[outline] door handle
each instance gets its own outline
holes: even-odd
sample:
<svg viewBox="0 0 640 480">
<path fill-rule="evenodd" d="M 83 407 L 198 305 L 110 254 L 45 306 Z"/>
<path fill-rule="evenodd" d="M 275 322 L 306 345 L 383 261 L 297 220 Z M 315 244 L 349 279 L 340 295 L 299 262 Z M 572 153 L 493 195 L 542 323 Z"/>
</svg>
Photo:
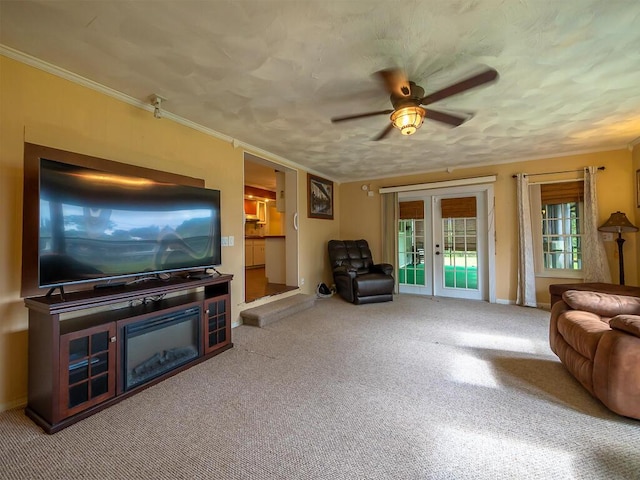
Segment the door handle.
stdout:
<svg viewBox="0 0 640 480">
<path fill-rule="evenodd" d="M 296 212 L 293 217 L 293 225 L 295 230 L 297 231 L 298 229 L 298 213 Z"/>
</svg>

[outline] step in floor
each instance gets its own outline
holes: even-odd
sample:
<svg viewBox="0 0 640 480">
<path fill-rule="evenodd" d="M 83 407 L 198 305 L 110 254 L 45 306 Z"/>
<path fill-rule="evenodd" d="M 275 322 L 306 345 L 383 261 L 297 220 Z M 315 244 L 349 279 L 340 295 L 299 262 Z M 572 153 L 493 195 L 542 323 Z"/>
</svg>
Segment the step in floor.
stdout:
<svg viewBox="0 0 640 480">
<path fill-rule="evenodd" d="M 266 304 L 245 310 L 240 313 L 244 324 L 253 326 L 262 327 L 298 312 L 305 310 L 314 306 L 316 298 L 315 296 L 303 294 L 298 294 Z"/>
</svg>

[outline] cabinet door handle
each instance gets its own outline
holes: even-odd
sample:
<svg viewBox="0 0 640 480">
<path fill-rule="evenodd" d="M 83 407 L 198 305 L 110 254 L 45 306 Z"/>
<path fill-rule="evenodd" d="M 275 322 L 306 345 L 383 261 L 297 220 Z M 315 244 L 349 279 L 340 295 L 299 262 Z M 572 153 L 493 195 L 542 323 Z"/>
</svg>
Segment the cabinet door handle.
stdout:
<svg viewBox="0 0 640 480">
<path fill-rule="evenodd" d="M 296 212 L 293 217 L 293 225 L 295 230 L 297 231 L 298 229 L 298 213 Z"/>
<path fill-rule="evenodd" d="M 116 336 L 112 336 L 110 339 L 111 344 L 112 343 L 115 343 L 116 341 Z"/>
</svg>

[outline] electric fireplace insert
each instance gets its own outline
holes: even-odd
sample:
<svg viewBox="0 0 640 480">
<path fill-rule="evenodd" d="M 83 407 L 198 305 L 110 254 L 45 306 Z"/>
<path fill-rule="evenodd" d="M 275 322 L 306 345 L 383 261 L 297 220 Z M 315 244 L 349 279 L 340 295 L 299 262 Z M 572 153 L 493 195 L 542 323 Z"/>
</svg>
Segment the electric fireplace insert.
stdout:
<svg viewBox="0 0 640 480">
<path fill-rule="evenodd" d="M 125 325 L 122 329 L 124 342 L 122 358 L 123 378 L 123 391 L 127 391 L 181 366 L 198 357 L 200 353 L 199 324 L 201 318 L 199 306 L 180 310 Z"/>
</svg>

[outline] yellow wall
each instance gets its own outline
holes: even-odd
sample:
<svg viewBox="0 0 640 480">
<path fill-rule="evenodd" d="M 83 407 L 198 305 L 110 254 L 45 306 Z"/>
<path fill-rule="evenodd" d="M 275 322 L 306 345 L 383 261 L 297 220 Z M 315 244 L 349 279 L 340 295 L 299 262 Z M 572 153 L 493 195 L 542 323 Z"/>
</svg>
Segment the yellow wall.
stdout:
<svg viewBox="0 0 640 480">
<path fill-rule="evenodd" d="M 340 214 L 338 206 L 340 198 L 339 185 L 334 183 L 334 220 L 307 218 L 307 174 L 298 176 L 298 201 L 300 216 L 299 241 L 300 247 L 308 254 L 300 256 L 300 278 L 305 278 L 305 287 L 315 294 L 317 284 L 323 282 L 330 286 L 333 282 L 331 269 L 329 263 L 327 245 L 329 240 L 342 238 L 339 230 L 340 224 Z"/>
<path fill-rule="evenodd" d="M 636 172 L 640 172 L 640 136 L 638 138 L 632 152 L 632 173 L 633 181 L 636 182 L 640 181 Z M 635 226 L 640 227 L 640 209 L 638 205 L 640 202 L 640 183 L 634 183 L 634 201 L 636 206 L 635 211 L 635 222 L 629 215 L 628 217 Z M 637 280 L 640 281 L 640 238 L 636 242 L 636 262 Z M 624 238 L 640 236 L 640 232 L 634 235 L 628 235 Z M 625 266 L 628 262 L 627 257 L 625 257 Z M 627 271 L 625 267 L 625 276 Z M 625 283 L 629 283 L 627 280 Z"/>
<path fill-rule="evenodd" d="M 233 235 L 238 240 L 244 237 L 243 213 L 243 150 L 216 138 L 166 119 L 155 119 L 152 113 L 80 85 L 0 55 L 0 218 L 2 222 L 0 239 L 0 411 L 26 402 L 27 386 L 27 311 L 19 294 L 21 271 L 23 146 L 27 142 L 204 179 L 207 187 L 221 190 L 223 235 Z M 326 280 L 326 268 L 322 263 L 327 238 L 337 236 L 339 221 L 313 220 L 300 213 L 299 274 L 307 281 L 301 292 L 313 293 L 317 282 Z M 243 243 L 236 240 L 234 247 L 223 247 L 221 272 L 234 274 L 232 285 L 232 319 L 237 320 L 239 313 L 245 306 L 243 302 L 244 292 Z M 306 171 L 298 170 L 300 212 L 306 212 Z"/>
<path fill-rule="evenodd" d="M 512 174 L 522 172 L 531 174 L 564 170 L 580 169 L 585 166 L 606 166 L 605 171 L 599 173 L 597 183 L 600 223 L 604 223 L 611 213 L 618 210 L 625 212 L 633 223 L 637 225 L 638 213 L 635 207 L 635 185 L 632 172 L 635 172 L 630 151 L 626 149 L 612 151 L 456 170 L 451 173 L 441 172 L 383 179 L 373 181 L 345 183 L 340 186 L 341 199 L 339 206 L 341 217 L 341 231 L 343 238 L 368 238 L 374 259 L 381 257 L 381 201 L 378 188 L 457 179 L 496 174 L 498 178 L 494 185 L 495 202 L 496 250 L 496 296 L 498 300 L 515 301 L 517 278 L 517 239 L 516 184 Z M 638 258 L 637 235 L 627 234 L 625 246 L 625 280 L 627 285 L 638 285 Z M 576 283 L 576 279 L 538 278 L 536 282 L 537 296 L 540 303 L 549 303 L 548 285 L 555 283 Z M 619 277 L 618 269 L 617 246 L 615 242 L 605 242 L 612 278 L 616 284 Z M 372 199 L 360 188 L 366 183 L 375 194 Z M 544 180 L 552 180 L 558 176 L 545 176 Z M 635 166 L 640 161 L 636 157 Z M 573 174 L 573 178 L 578 178 L 578 174 Z M 562 178 L 572 177 L 565 174 Z"/>
</svg>

